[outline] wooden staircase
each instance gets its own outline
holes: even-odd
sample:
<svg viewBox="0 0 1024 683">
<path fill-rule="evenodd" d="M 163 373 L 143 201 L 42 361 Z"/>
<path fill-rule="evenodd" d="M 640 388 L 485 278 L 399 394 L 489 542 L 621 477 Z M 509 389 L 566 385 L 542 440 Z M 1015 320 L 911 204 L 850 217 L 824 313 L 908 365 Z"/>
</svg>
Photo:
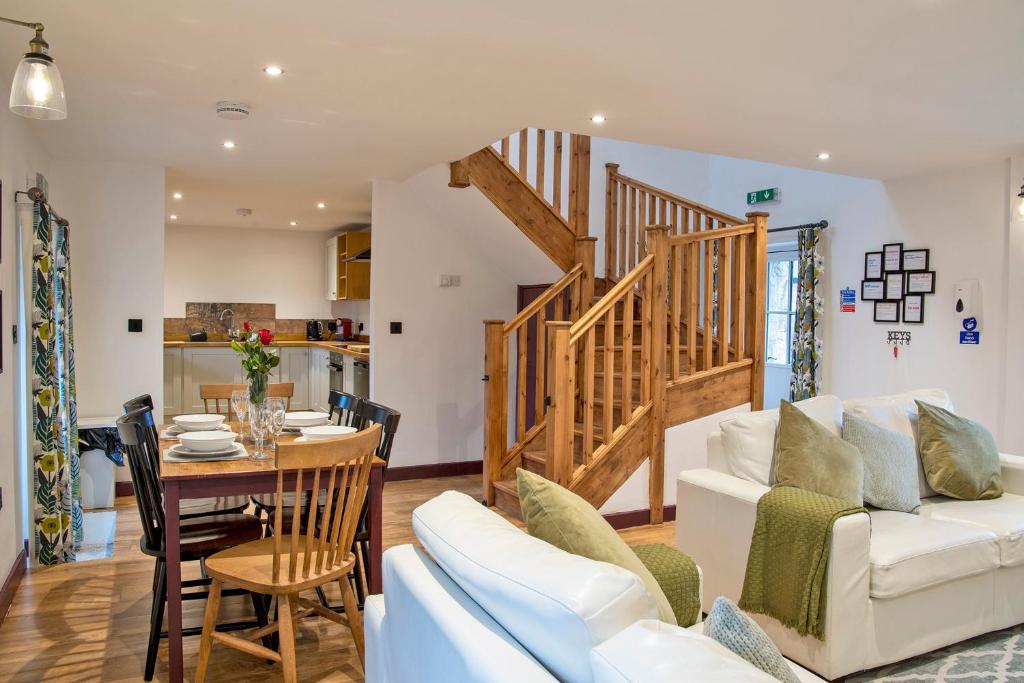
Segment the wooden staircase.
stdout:
<svg viewBox="0 0 1024 683">
<path fill-rule="evenodd" d="M 562 161 L 562 133 L 520 131 L 517 137 L 518 164 L 509 137 L 451 165 L 452 187 L 476 186 L 566 273 L 510 321 L 485 320 L 485 445 L 483 476 L 486 502 L 516 516 L 520 515 L 514 475 L 518 466 L 545 475 L 599 507 L 648 459 L 650 463 L 650 516 L 652 524 L 663 521 L 665 429 L 749 402 L 754 410 L 762 408 L 763 394 L 767 214 L 758 212 L 739 219 L 620 174 L 616 164 L 606 165 L 604 279 L 594 276 L 594 239 L 588 236 L 589 137 L 571 134 L 568 165 Z"/>
</svg>

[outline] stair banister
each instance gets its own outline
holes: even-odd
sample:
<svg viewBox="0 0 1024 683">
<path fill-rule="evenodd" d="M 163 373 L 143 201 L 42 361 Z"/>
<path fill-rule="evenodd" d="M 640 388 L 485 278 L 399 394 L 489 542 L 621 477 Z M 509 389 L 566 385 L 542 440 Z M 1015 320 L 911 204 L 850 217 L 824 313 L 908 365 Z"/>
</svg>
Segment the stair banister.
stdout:
<svg viewBox="0 0 1024 683">
<path fill-rule="evenodd" d="M 653 351 L 650 370 L 651 400 L 649 439 L 649 494 L 650 524 L 659 524 L 663 522 L 664 504 L 665 403 L 666 388 L 665 375 L 667 320 L 667 288 L 669 268 L 668 225 L 647 228 L 647 244 L 653 259 L 651 283 L 652 329 L 651 347 Z"/>
<path fill-rule="evenodd" d="M 764 394 L 766 301 L 767 295 L 767 225 L 768 213 L 758 211 L 746 213 L 747 220 L 754 224 L 754 247 L 748 257 L 750 261 L 748 268 L 751 275 L 748 284 L 747 296 L 752 298 L 754 304 L 752 318 L 747 325 L 748 338 L 746 347 L 751 351 L 753 363 L 751 376 L 750 395 L 751 411 L 763 410 Z"/>
</svg>

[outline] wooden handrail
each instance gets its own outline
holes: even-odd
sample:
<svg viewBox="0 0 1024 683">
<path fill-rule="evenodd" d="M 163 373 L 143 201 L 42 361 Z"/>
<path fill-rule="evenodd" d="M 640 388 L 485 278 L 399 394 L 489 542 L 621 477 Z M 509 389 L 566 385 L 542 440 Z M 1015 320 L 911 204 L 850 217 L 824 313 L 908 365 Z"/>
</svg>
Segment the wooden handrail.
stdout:
<svg viewBox="0 0 1024 683">
<path fill-rule="evenodd" d="M 743 219 L 725 213 L 648 184 L 615 171 L 611 177 L 617 181 L 648 193 L 661 199 L 675 203 L 729 224 L 737 224 L 742 223 Z"/>
<path fill-rule="evenodd" d="M 583 264 L 577 264 L 561 278 L 525 307 L 512 319 L 504 325 L 504 332 L 506 336 L 525 323 L 543 307 L 555 299 L 558 293 L 582 275 L 584 269 Z"/>
<path fill-rule="evenodd" d="M 625 277 L 623 278 L 596 303 L 577 321 L 570 327 L 570 343 L 576 343 L 585 331 L 591 327 L 619 301 L 629 288 L 633 287 L 652 267 L 655 259 L 653 254 L 649 254 Z"/>
<path fill-rule="evenodd" d="M 721 228 L 709 231 L 705 231 L 690 233 L 685 233 L 669 237 L 669 241 L 670 245 L 685 244 L 694 242 L 718 240 L 735 236 L 755 233 L 755 227 L 753 223 L 738 225 L 727 228 Z"/>
</svg>

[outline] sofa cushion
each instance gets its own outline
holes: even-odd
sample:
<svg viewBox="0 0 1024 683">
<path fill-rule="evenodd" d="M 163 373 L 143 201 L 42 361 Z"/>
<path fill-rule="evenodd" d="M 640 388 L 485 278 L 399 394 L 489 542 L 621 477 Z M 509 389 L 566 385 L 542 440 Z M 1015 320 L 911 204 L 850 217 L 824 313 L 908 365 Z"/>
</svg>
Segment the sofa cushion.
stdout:
<svg viewBox="0 0 1024 683">
<path fill-rule="evenodd" d="M 842 500 L 858 507 L 863 504 L 863 458 L 856 447 L 846 442 L 815 420 L 809 417 L 790 403 L 783 401 L 780 406 L 780 419 L 776 436 L 776 449 L 772 479 L 777 486 L 792 486 Z"/>
<path fill-rule="evenodd" d="M 967 501 L 938 496 L 933 497 L 925 501 L 921 509 L 921 514 L 938 520 L 970 524 L 993 532 L 997 537 L 1000 566 L 1009 567 L 1024 565 L 1024 496 L 1005 493 L 1000 498 L 989 500 Z"/>
<path fill-rule="evenodd" d="M 719 422 L 725 458 L 733 475 L 763 485 L 769 485 L 774 451 L 775 432 L 778 421 L 778 409 L 735 414 Z M 792 404 L 805 414 L 824 425 L 837 436 L 841 435 L 842 404 L 838 397 L 831 395 L 823 395 Z"/>
<path fill-rule="evenodd" d="M 543 477 L 520 468 L 516 473 L 518 494 L 523 518 L 530 534 L 568 552 L 594 560 L 611 563 L 634 573 L 640 578 L 657 603 L 660 620 L 674 624 L 678 623 L 672 605 L 655 577 L 636 554 L 592 505 L 574 493 Z M 693 624 L 694 619 L 683 625 Z M 699 607 L 699 598 L 694 601 Z"/>
<path fill-rule="evenodd" d="M 776 645 L 754 620 L 740 610 L 737 605 L 724 596 L 719 596 L 715 600 L 704 624 L 703 631 L 706 635 L 763 671 L 785 683 L 799 683 L 798 679 L 787 663 Z"/>
<path fill-rule="evenodd" d="M 851 414 L 844 413 L 843 439 L 859 450 L 863 458 L 864 480 L 863 498 L 865 503 L 881 509 L 912 513 L 916 514 L 921 505 L 918 476 L 918 458 L 913 438 L 900 432 L 886 428 Z"/>
<path fill-rule="evenodd" d="M 943 520 L 926 514 L 915 515 L 891 511 L 871 511 L 871 536 L 869 553 L 870 569 L 870 595 L 875 598 L 893 598 L 936 585 L 996 569 L 1000 564 L 998 540 L 995 533 L 977 524 Z"/>
<path fill-rule="evenodd" d="M 993 436 L 983 425 L 926 402 L 917 401 L 919 422 L 918 434 L 919 453 L 928 483 L 935 491 L 950 497 L 967 500 L 984 500 L 998 498 L 1003 492 L 999 452 Z"/>
<path fill-rule="evenodd" d="M 918 413 L 915 401 L 920 400 L 953 411 L 953 405 L 947 393 L 940 389 L 922 389 L 899 394 L 847 400 L 843 402 L 843 411 L 876 424 L 882 427 L 903 433 L 917 440 L 917 425 Z M 937 495 L 927 482 L 923 469 L 919 463 L 918 468 L 919 494 L 921 498 Z"/>
<path fill-rule="evenodd" d="M 415 535 L 445 572 L 558 679 L 585 682 L 592 680 L 589 655 L 591 649 L 639 619 L 658 619 L 657 605 L 637 575 L 619 567 L 574 555 L 529 535 L 467 495 L 450 490 L 414 509 L 412 518 Z"/>
</svg>

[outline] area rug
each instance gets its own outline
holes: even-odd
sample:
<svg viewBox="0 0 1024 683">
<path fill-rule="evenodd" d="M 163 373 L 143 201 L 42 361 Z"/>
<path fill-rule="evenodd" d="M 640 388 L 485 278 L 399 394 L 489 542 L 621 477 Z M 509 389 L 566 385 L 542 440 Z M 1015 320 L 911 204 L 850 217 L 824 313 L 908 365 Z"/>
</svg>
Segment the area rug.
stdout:
<svg viewBox="0 0 1024 683">
<path fill-rule="evenodd" d="M 847 678 L 848 683 L 1024 683 L 1024 626 L 1017 626 L 1012 628 L 984 635 L 899 663 L 883 667 Z"/>
</svg>

